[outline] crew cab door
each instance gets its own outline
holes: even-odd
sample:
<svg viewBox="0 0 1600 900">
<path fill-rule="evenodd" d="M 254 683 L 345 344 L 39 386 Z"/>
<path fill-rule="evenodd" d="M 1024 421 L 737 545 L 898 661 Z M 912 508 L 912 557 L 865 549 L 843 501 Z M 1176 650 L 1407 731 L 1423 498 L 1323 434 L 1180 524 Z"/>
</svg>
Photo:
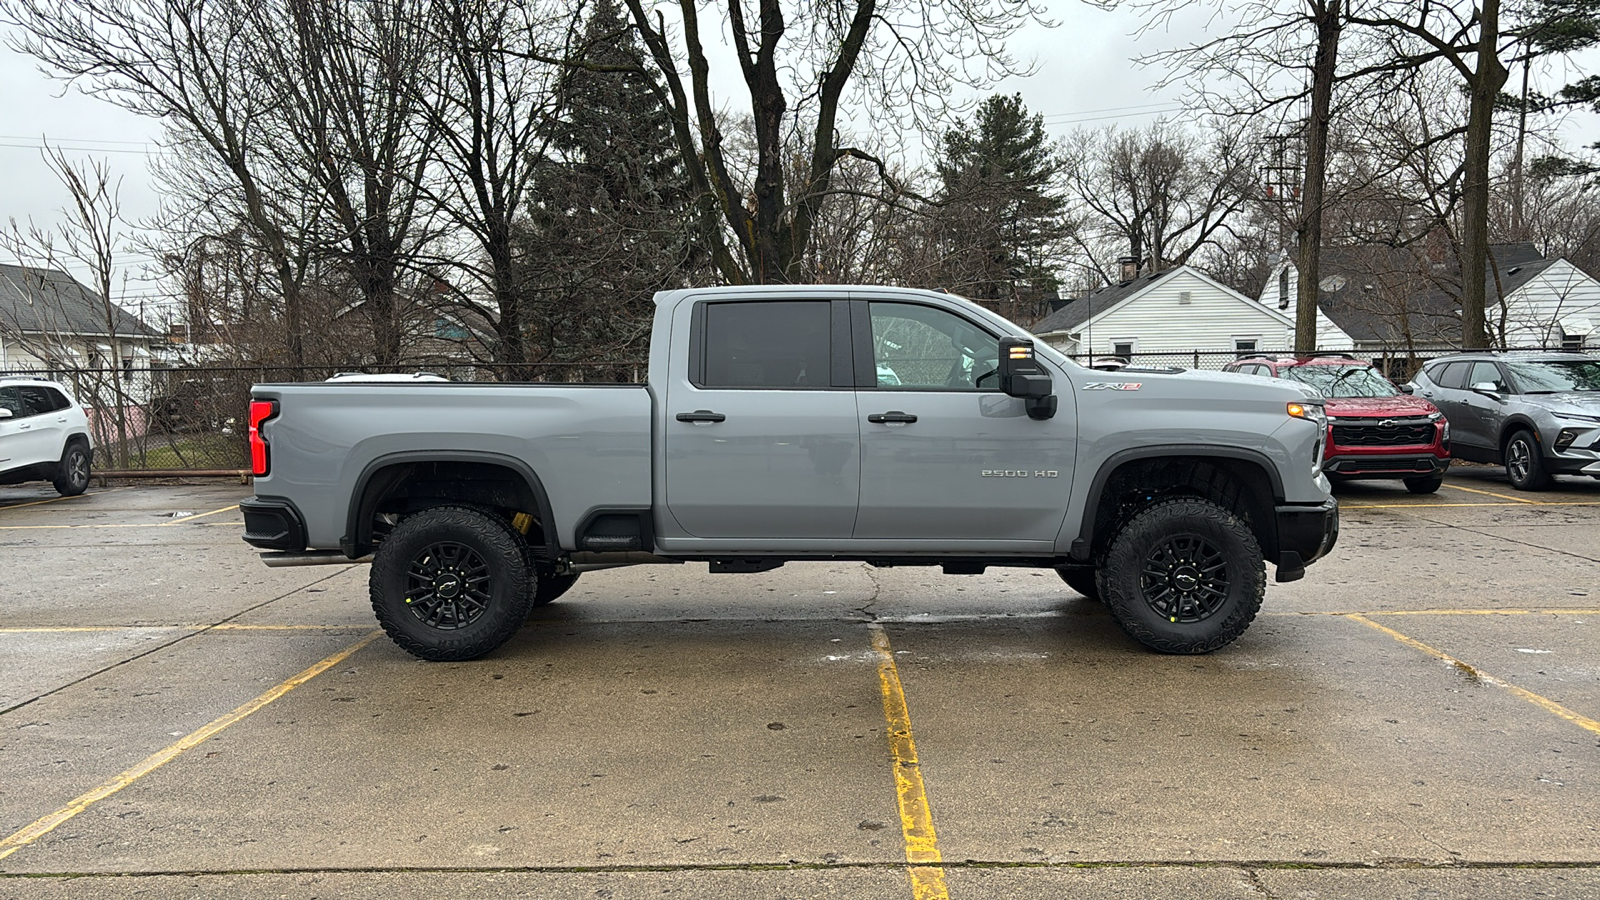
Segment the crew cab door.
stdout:
<svg viewBox="0 0 1600 900">
<path fill-rule="evenodd" d="M 856 300 L 852 310 L 862 448 L 861 498 L 853 536 L 859 540 L 896 541 L 914 550 L 919 542 L 935 542 L 943 549 L 959 544 L 981 549 L 984 542 L 1054 541 L 1065 517 L 1075 458 L 1076 414 L 1070 387 L 1058 372 L 1054 383 L 1060 400 L 1056 416 L 1042 420 L 1029 418 L 1022 400 L 1000 393 L 997 379 L 999 337 L 965 317 L 941 307 L 902 301 Z"/>
<path fill-rule="evenodd" d="M 849 339 L 848 301 L 812 295 L 802 299 L 749 299 L 697 303 L 692 306 L 687 379 L 675 375 L 669 382 L 664 424 L 665 500 L 672 519 L 690 536 L 713 539 L 849 539 L 854 524 L 860 483 L 860 442 Z"/>
</svg>

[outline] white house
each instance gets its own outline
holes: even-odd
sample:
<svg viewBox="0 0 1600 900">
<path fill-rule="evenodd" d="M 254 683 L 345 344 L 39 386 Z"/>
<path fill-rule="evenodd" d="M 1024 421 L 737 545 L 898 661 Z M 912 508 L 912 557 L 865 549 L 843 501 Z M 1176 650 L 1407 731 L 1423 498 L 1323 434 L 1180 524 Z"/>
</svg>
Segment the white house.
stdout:
<svg viewBox="0 0 1600 900">
<path fill-rule="evenodd" d="M 1486 309 L 1486 323 L 1490 334 L 1502 335 L 1506 347 L 1559 347 L 1577 350 L 1600 348 L 1600 283 L 1563 258 L 1511 265 L 1501 273 L 1501 287 L 1505 294 L 1504 303 L 1495 302 Z"/>
<path fill-rule="evenodd" d="M 1186 265 L 1105 287 L 1072 301 L 1035 324 L 1032 333 L 1065 353 L 1082 357 L 1106 356 L 1216 368 L 1239 355 L 1257 352 L 1287 351 L 1293 348 L 1295 324 L 1291 312 L 1244 296 Z M 1352 340 L 1323 315 L 1318 318 L 1319 347 L 1350 348 Z"/>
<path fill-rule="evenodd" d="M 0 264 L 0 372 L 34 372 L 64 380 L 86 406 L 104 406 L 116 395 L 128 402 L 141 403 L 150 400 L 150 372 L 153 349 L 162 337 L 135 316 L 104 300 L 61 270 Z M 120 392 L 111 382 L 120 381 Z"/>
</svg>

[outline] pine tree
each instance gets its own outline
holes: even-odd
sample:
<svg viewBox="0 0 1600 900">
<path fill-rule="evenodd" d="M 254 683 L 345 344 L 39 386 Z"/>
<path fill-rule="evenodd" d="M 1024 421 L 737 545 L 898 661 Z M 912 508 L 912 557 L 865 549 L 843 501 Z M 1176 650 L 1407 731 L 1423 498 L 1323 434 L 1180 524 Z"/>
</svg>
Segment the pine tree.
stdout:
<svg viewBox="0 0 1600 900">
<path fill-rule="evenodd" d="M 1019 95 L 992 95 L 979 106 L 972 124 L 963 122 L 945 133 L 936 169 L 941 185 L 936 218 L 944 257 L 940 275 L 942 285 L 1025 321 L 1046 311 L 1044 301 L 1059 287 L 1054 264 L 1068 229 L 1065 219 L 1066 200 L 1059 184 L 1064 160 L 1045 134 L 1042 116 L 1029 114 Z"/>
<path fill-rule="evenodd" d="M 535 177 L 533 212 L 519 229 L 521 283 L 535 310 L 528 342 L 544 360 L 642 359 L 651 316 L 650 298 L 655 291 L 686 285 L 704 261 L 692 234 L 693 215 L 675 151 L 670 123 L 658 101 L 635 33 L 614 0 L 599 0 L 586 24 L 578 58 L 564 71 L 557 89 L 564 111 L 550 137 L 551 159 Z"/>
</svg>

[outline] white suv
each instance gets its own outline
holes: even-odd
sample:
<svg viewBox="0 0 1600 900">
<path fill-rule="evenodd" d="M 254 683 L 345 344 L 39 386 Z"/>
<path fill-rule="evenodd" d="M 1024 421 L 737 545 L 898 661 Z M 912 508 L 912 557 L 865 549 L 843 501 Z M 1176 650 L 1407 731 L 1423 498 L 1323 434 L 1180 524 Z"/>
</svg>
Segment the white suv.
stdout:
<svg viewBox="0 0 1600 900">
<path fill-rule="evenodd" d="M 93 446 L 85 411 L 60 384 L 33 378 L 0 377 L 0 485 L 33 480 L 49 480 L 63 496 L 80 495 L 89 485 Z"/>
</svg>

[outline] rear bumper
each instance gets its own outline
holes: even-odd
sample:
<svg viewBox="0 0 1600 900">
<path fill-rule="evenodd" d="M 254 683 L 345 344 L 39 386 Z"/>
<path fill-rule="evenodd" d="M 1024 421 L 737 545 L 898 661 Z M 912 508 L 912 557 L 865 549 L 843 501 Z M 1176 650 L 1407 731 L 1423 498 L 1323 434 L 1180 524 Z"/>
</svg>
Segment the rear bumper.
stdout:
<svg viewBox="0 0 1600 900">
<path fill-rule="evenodd" d="M 240 503 L 240 509 L 244 516 L 246 529 L 243 539 L 254 547 L 267 550 L 294 551 L 304 550 L 306 545 L 306 532 L 303 518 L 292 502 L 286 499 L 253 497 Z"/>
<path fill-rule="evenodd" d="M 1277 570 L 1276 581 L 1281 582 L 1293 581 L 1303 577 L 1305 567 L 1329 553 L 1337 541 L 1339 526 L 1337 501 L 1331 497 L 1321 504 L 1281 506 L 1276 508 L 1278 543 L 1277 559 L 1273 560 Z"/>
</svg>

